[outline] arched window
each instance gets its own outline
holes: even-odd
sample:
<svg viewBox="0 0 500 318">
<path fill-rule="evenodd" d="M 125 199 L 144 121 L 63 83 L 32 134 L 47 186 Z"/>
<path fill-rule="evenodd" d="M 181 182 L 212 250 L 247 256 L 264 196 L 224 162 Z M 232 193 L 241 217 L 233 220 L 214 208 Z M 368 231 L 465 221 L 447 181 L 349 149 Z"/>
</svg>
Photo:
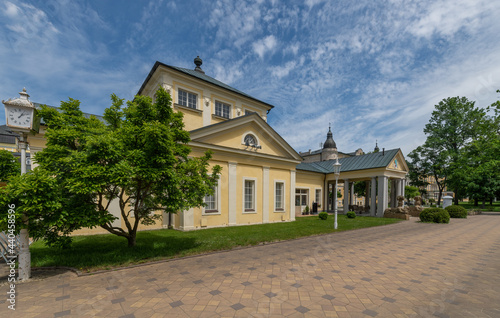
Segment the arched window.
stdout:
<svg viewBox="0 0 500 318">
<path fill-rule="evenodd" d="M 257 141 L 255 137 L 251 134 L 247 134 L 244 139 L 244 142 L 246 146 L 250 146 L 255 145 L 255 146 L 257 145 Z"/>
</svg>

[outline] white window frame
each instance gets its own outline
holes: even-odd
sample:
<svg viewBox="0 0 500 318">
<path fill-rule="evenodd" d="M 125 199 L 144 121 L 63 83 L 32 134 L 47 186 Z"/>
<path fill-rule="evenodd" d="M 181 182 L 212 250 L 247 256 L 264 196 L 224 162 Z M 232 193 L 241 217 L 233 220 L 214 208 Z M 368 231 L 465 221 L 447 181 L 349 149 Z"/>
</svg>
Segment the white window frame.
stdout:
<svg viewBox="0 0 500 318">
<path fill-rule="evenodd" d="M 255 138 L 257 143 L 256 146 L 259 146 L 260 145 L 260 141 L 256 134 L 252 131 L 248 131 L 246 132 L 242 135 L 241 144 L 244 145 L 245 145 L 245 137 L 249 134 L 250 134 Z"/>
<path fill-rule="evenodd" d="M 257 178 L 245 177 L 243 179 L 242 191 L 243 189 L 242 196 L 243 194 L 242 207 L 242 213 L 245 214 L 256 214 L 258 205 L 257 198 Z M 253 183 L 253 188 L 254 192 L 253 193 L 253 209 L 246 209 L 245 202 L 246 204 L 246 194 L 245 189 L 246 181 L 252 181 Z"/>
<path fill-rule="evenodd" d="M 222 118 L 231 119 L 232 117 L 232 105 L 228 103 L 220 101 L 221 100 L 215 100 L 214 113 L 217 116 Z M 224 107 L 227 107 L 227 117 L 225 116 L 224 115 Z M 218 106 L 220 106 L 220 111 L 218 114 Z"/>
<path fill-rule="evenodd" d="M 215 197 L 216 209 L 214 210 L 208 210 L 206 206 L 202 206 L 202 215 L 220 215 L 221 213 L 221 187 L 218 183 L 215 187 L 215 189 L 214 193 Z M 205 203 L 206 197 L 206 196 L 205 196 L 204 201 Z M 207 211 L 211 211 L 212 212 L 207 212 Z"/>
<path fill-rule="evenodd" d="M 322 201 L 323 201 L 322 194 L 322 188 L 315 188 L 315 200 L 314 202 L 318 203 L 316 204 L 321 204 L 321 206 L 323 206 Z M 319 196 L 320 200 L 318 201 L 317 202 L 318 195 L 317 197 L 317 193 L 318 189 L 320 194 Z"/>
<path fill-rule="evenodd" d="M 177 104 L 184 107 L 192 109 L 198 109 L 198 94 L 182 88 L 178 88 L 177 93 Z M 181 92 L 185 92 L 186 94 L 186 105 L 182 104 L 181 101 Z M 194 107 L 189 106 L 190 104 L 190 97 L 192 97 L 194 96 Z"/>
<path fill-rule="evenodd" d="M 286 182 L 283 180 L 274 180 L 274 212 L 279 213 L 285 213 L 286 209 Z M 281 208 L 277 208 L 276 203 L 278 202 L 276 201 L 277 195 L 277 185 L 278 183 L 282 184 L 283 187 L 282 188 L 281 198 L 282 206 Z"/>
</svg>

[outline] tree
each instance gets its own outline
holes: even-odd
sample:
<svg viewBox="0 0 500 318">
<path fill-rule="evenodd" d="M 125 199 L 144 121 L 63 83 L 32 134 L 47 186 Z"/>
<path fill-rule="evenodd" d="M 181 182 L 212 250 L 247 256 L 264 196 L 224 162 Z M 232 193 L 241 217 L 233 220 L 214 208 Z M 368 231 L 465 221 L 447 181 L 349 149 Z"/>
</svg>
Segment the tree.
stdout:
<svg viewBox="0 0 500 318">
<path fill-rule="evenodd" d="M 355 182 L 354 183 L 354 192 L 358 197 L 362 197 L 366 196 L 366 181 L 357 181 Z"/>
<path fill-rule="evenodd" d="M 418 188 L 414 186 L 410 186 L 406 185 L 405 188 L 405 198 L 407 199 L 408 203 L 410 199 L 415 197 L 419 195 L 420 193 Z"/>
<path fill-rule="evenodd" d="M 496 197 L 500 197 L 500 160 L 497 155 L 500 154 L 500 101 L 497 101 L 487 108 L 490 115 L 486 116 L 481 126 L 482 132 L 478 138 L 464 149 L 464 159 L 462 162 L 463 177 L 467 184 L 466 192 L 470 199 L 473 199 L 476 206 L 481 199 L 483 209 L 486 201 L 490 199 L 490 203 Z M 496 92 L 500 93 L 500 90 Z"/>
<path fill-rule="evenodd" d="M 112 106 L 105 110 L 104 118 L 107 125 L 95 117 L 85 118 L 79 107 L 79 101 L 70 98 L 68 102 L 61 102 L 61 113 L 43 105 L 40 113 L 47 125 L 47 147 L 36 155 L 41 175 L 52 176 L 56 185 L 51 190 L 61 194 L 60 207 L 54 208 L 61 219 L 68 219 L 76 222 L 68 231 L 83 227 L 99 226 L 113 234 L 126 238 L 130 247 L 136 245 L 136 235 L 139 224 L 150 225 L 162 217 L 159 212 L 174 213 L 204 204 L 203 199 L 207 194 L 212 194 L 221 170 L 221 166 L 214 166 L 209 173 L 210 151 L 199 158 L 190 158 L 189 133 L 184 128 L 182 112 L 173 113 L 170 95 L 161 87 L 156 94 L 156 100 L 154 104 L 149 96 L 137 96 L 124 107 L 123 99 L 119 99 L 115 94 L 111 95 Z M 110 212 L 110 205 L 113 201 L 118 203 L 120 214 L 125 225 L 123 228 L 112 224 L 116 218 Z M 32 193 L 35 198 L 43 195 Z"/>
<path fill-rule="evenodd" d="M 463 152 L 465 148 L 478 138 L 482 131 L 481 127 L 486 114 L 484 110 L 479 108 L 475 107 L 475 102 L 469 100 L 465 97 L 452 97 L 441 100 L 435 107 L 428 124 L 424 127 L 424 132 L 427 136 L 425 143 L 410 153 L 410 158 L 412 158 L 412 164 L 420 179 L 424 179 L 429 176 L 435 177 L 434 178 L 439 190 L 438 205 L 440 202 L 442 192 L 446 186 L 455 192 L 455 204 L 458 204 L 458 198 L 464 195 L 466 187 L 463 176 L 462 161 L 464 154 Z"/>
<path fill-rule="evenodd" d="M 470 101 L 465 97 L 452 97 L 441 100 L 435 107 L 428 124 L 424 127 L 424 132 L 427 136 L 426 145 L 438 151 L 447 168 L 447 173 L 445 185 L 455 192 L 455 204 L 458 204 L 458 199 L 464 194 L 466 185 L 463 179 L 462 171 L 460 161 L 463 156 L 463 149 L 479 137 L 482 130 L 481 128 L 486 114 L 484 110 L 475 106 L 475 101 Z"/>
<path fill-rule="evenodd" d="M 427 187 L 430 183 L 427 180 L 426 176 L 419 166 L 416 165 L 411 162 L 407 161 L 406 162 L 409 169 L 408 177 L 410 181 L 409 180 L 409 185 L 414 186 L 418 188 L 421 195 L 422 196 L 426 195 L 427 193 Z"/>
<path fill-rule="evenodd" d="M 20 164 L 13 155 L 12 153 L 6 150 L 0 150 L 0 182 L 6 182 L 9 177 L 19 175 L 20 173 Z"/>
<path fill-rule="evenodd" d="M 423 179 L 430 177 L 434 179 L 439 191 L 437 203 L 439 205 L 449 172 L 448 171 L 447 159 L 446 155 L 437 149 L 433 148 L 426 143 L 423 145 L 418 147 L 407 155 L 412 159 L 412 165 L 414 169 L 420 173 L 420 177 Z"/>
</svg>

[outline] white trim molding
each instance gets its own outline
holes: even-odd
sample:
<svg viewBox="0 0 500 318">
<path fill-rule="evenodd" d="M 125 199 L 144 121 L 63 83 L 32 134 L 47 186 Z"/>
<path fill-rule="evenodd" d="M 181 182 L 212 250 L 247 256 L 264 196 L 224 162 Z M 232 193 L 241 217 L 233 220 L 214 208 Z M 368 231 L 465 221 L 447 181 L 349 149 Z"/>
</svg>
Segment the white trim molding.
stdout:
<svg viewBox="0 0 500 318">
<path fill-rule="evenodd" d="M 242 188 L 242 194 L 243 198 L 242 203 L 242 214 L 254 214 L 258 213 L 258 204 L 257 195 L 258 191 L 257 178 L 251 177 L 243 177 Z M 245 185 L 246 181 L 253 181 L 253 209 L 246 209 L 245 206 Z"/>
<path fill-rule="evenodd" d="M 216 202 L 216 212 L 206 212 L 206 206 L 202 206 L 202 215 L 204 216 L 217 215 L 221 215 L 221 187 L 218 183 L 215 187 L 216 189 L 215 188 Z M 205 200 L 206 196 L 205 196 L 204 201 L 205 203 Z"/>
<path fill-rule="evenodd" d="M 273 204 L 273 212 L 278 213 L 285 213 L 286 211 L 286 184 L 285 180 L 279 180 L 275 179 L 274 182 L 274 186 L 273 199 L 274 197 Z M 282 207 L 278 210 L 276 207 L 276 185 L 277 183 L 281 183 L 283 184 L 282 191 Z"/>
</svg>

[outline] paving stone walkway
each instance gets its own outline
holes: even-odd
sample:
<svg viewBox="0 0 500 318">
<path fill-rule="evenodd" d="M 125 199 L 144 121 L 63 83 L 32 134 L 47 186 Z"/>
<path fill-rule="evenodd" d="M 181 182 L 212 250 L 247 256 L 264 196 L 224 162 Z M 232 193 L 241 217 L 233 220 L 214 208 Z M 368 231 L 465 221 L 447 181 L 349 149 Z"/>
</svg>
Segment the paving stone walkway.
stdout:
<svg viewBox="0 0 500 318">
<path fill-rule="evenodd" d="M 416 223 L 416 218 L 396 224 L 314 237 L 173 261 L 82 277 L 69 272 L 37 281 L 17 284 L 16 312 L 8 310 L 6 301 L 0 298 L 0 317 L 273 317 L 500 317 L 500 216 L 479 215 L 463 219 L 452 219 L 449 225 Z M 7 286 L 0 286 L 5 299 Z"/>
</svg>

